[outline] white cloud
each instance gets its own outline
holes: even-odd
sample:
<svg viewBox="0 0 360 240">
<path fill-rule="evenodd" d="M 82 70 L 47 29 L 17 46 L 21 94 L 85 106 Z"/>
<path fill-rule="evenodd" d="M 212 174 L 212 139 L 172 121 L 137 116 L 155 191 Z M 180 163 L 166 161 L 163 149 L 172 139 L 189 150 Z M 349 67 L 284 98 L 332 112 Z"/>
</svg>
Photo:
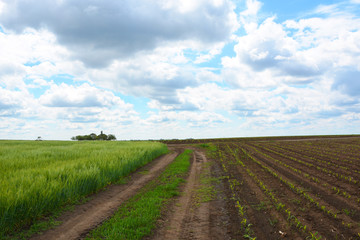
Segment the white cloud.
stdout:
<svg viewBox="0 0 360 240">
<path fill-rule="evenodd" d="M 256 16 L 261 8 L 263 4 L 260 2 L 256 0 L 247 0 L 246 3 L 247 9 L 241 12 L 240 15 L 243 16 Z"/>
<path fill-rule="evenodd" d="M 239 21 L 244 28 L 247 33 L 251 33 L 253 31 L 257 29 L 258 25 L 258 19 L 257 15 L 261 8 L 263 4 L 260 2 L 256 0 L 247 0 L 246 3 L 246 10 L 242 11 L 239 15 Z"/>
<path fill-rule="evenodd" d="M 174 96 L 176 89 L 181 89 L 187 86 L 196 86 L 200 80 L 196 76 L 198 70 L 189 64 L 187 59 L 182 55 L 182 48 L 175 48 L 165 47 L 156 49 L 154 52 L 146 54 L 140 54 L 133 58 L 128 60 L 116 60 L 109 67 L 102 69 L 89 69 L 82 74 L 82 79 L 87 79 L 93 82 L 97 85 L 116 90 L 124 94 L 129 94 L 137 96 L 142 96 L 166 102 L 173 102 Z"/>
<path fill-rule="evenodd" d="M 21 91 L 12 91 L 0 88 L 0 116 L 9 116 L 16 115 L 19 108 L 24 102 L 24 98 Z"/>
<path fill-rule="evenodd" d="M 273 87 L 280 83 L 295 84 L 305 84 L 319 80 L 321 76 L 330 72 L 334 73 L 345 66 L 359 69 L 360 51 L 360 24 L 357 17 L 351 15 L 332 15 L 321 18 L 311 18 L 285 21 L 284 23 L 276 23 L 275 18 L 269 18 L 264 21 L 246 35 L 237 39 L 237 44 L 234 49 L 237 54 L 235 58 L 224 57 L 222 60 L 223 68 L 222 72 L 224 77 L 232 86 L 243 87 L 264 86 Z"/>
<path fill-rule="evenodd" d="M 213 112 L 201 111 L 202 112 L 184 111 L 179 112 L 173 111 L 162 111 L 158 113 L 152 113 L 149 118 L 145 120 L 146 124 L 155 124 L 168 123 L 172 124 L 173 123 L 184 121 L 188 127 L 204 127 L 204 128 L 216 126 L 218 124 L 229 122 L 229 120 L 219 114 Z"/>
<path fill-rule="evenodd" d="M 72 86 L 63 83 L 60 85 L 53 84 L 50 89 L 45 92 L 40 98 L 39 101 L 42 105 L 50 107 L 82 107 L 89 108 L 98 107 L 102 108 L 103 107 L 110 108 L 114 106 L 126 109 L 132 108 L 130 104 L 125 104 L 120 98 L 115 96 L 112 92 L 103 90 L 93 87 L 86 83 L 79 86 Z"/>
<path fill-rule="evenodd" d="M 1 1 L 0 2 L 0 13 L 1 15 L 4 10 L 5 8 L 5 3 Z"/>
<path fill-rule="evenodd" d="M 280 60 L 290 58 L 294 53 L 297 47 L 297 43 L 291 38 L 287 36 L 281 25 L 275 23 L 273 18 L 269 18 L 260 25 L 257 30 L 245 36 L 238 39 L 238 43 L 235 47 L 235 51 L 242 62 L 246 63 L 252 67 L 257 70 L 262 70 L 277 65 Z"/>
<path fill-rule="evenodd" d="M 2 54 L 1 57 L 11 63 L 15 62 L 18 64 L 35 63 L 39 61 L 54 61 L 61 60 L 69 56 L 69 53 L 65 49 L 61 47 L 56 44 L 56 36 L 48 31 L 42 29 L 38 31 L 33 29 L 27 28 L 21 34 L 7 33 L 0 33 L 0 49 Z"/>
<path fill-rule="evenodd" d="M 234 3 L 229 0 L 170 1 L 158 0 L 136 2 L 127 0 L 120 3 L 113 1 L 102 3 L 71 2 L 67 0 L 23 1 L 0 1 L 0 15 L 3 32 L 0 31 L 0 128 L 13 130 L 19 136 L 32 139 L 39 135 L 50 138 L 52 129 L 58 138 L 67 139 L 74 135 L 103 130 L 129 138 L 204 137 L 275 134 L 287 134 L 287 129 L 292 129 L 292 133 L 318 133 L 339 125 L 354 126 L 359 120 L 360 27 L 359 18 L 345 2 L 328 6 L 323 5 L 301 18 L 280 22 L 274 17 L 260 19 L 262 2 L 255 0 L 246 0 L 246 9 L 236 16 Z M 226 56 L 230 41 L 235 44 L 233 56 Z M 1 131 L 0 137 L 4 138 L 12 131 Z M 241 34 L 234 35 L 240 23 L 242 28 Z M 31 11 L 25 11 L 27 4 L 32 4 Z M 342 127 L 343 132 L 349 132 L 350 127 Z M 131 101 L 122 99 L 136 99 L 133 106 Z M 5 2 L 11 9 L 3 8 Z"/>
<path fill-rule="evenodd" d="M 32 29 L 28 29 L 21 34 L 3 33 L 0 32 L 0 50 L 1 54 L 0 61 L 0 83 L 7 88 L 12 89 L 20 88 L 21 89 L 26 89 L 26 78 L 31 79 L 49 77 L 53 75 L 64 73 L 71 73 L 67 70 L 71 67 L 64 67 L 64 63 L 69 55 L 65 49 L 57 45 L 54 35 L 44 30 L 37 31 Z M 70 66 L 74 66 L 76 64 L 67 64 Z"/>
<path fill-rule="evenodd" d="M 212 45 L 212 49 L 210 49 L 208 53 L 204 54 L 202 54 L 195 59 L 194 63 L 197 64 L 207 62 L 214 58 L 215 56 L 220 54 L 221 53 L 223 48 L 225 44 L 226 43 L 219 43 L 221 44 L 217 44 L 213 46 Z"/>
<path fill-rule="evenodd" d="M 12 1 L 6 0 L 9 9 L 0 15 L 0 20 L 6 29 L 22 32 L 27 27 L 38 29 L 45 28 L 54 33 L 58 42 L 70 50 L 75 58 L 79 59 L 91 67 L 103 67 L 109 65 L 112 60 L 131 56 L 142 51 L 149 51 L 169 42 L 174 42 L 190 40 L 203 44 L 216 43 L 226 41 L 237 27 L 236 15 L 233 11 L 235 7 L 230 0 L 204 1 L 182 1 L 170 2 L 164 5 L 164 1 L 150 1 L 144 0 L 135 2 L 128 0 L 119 2 L 115 1 L 98 2 L 90 4 L 83 2 L 74 3 L 70 1 L 64 1 L 60 4 L 53 4 L 53 0 L 33 1 Z"/>
</svg>

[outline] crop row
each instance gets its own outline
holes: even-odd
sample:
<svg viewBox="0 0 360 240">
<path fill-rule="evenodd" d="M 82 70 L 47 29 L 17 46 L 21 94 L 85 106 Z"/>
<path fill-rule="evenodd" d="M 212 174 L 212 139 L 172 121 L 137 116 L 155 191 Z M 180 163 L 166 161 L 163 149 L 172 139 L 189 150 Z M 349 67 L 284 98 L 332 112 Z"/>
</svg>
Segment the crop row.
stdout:
<svg viewBox="0 0 360 240">
<path fill-rule="evenodd" d="M 255 240 L 254 233 L 252 229 L 251 228 L 252 224 L 251 224 L 246 216 L 246 206 L 241 204 L 238 198 L 237 197 L 236 191 L 236 187 L 240 185 L 240 184 L 235 178 L 231 177 L 231 175 L 228 170 L 223 156 L 221 151 L 218 151 L 219 160 L 220 160 L 224 173 L 225 171 L 226 178 L 230 187 L 232 198 L 235 202 L 235 205 L 238 210 L 239 215 L 241 219 L 241 229 L 242 229 L 244 233 L 244 237 L 251 240 Z"/>
<path fill-rule="evenodd" d="M 336 169 L 340 169 L 346 171 L 351 171 L 353 170 L 353 166 L 354 164 L 352 162 L 339 164 L 339 162 L 343 161 L 343 159 L 341 160 L 337 157 L 330 157 L 323 153 L 318 153 L 312 149 L 304 149 L 303 147 L 297 146 L 293 148 L 288 146 L 270 145 L 269 148 L 282 152 L 285 152 L 294 155 L 302 156 L 302 157 L 307 159 L 314 163 L 317 162 L 321 165 L 327 167 L 332 167 Z"/>
<path fill-rule="evenodd" d="M 253 180 L 258 186 L 261 190 L 271 201 L 276 210 L 284 215 L 289 224 L 294 226 L 302 232 L 308 234 L 307 239 L 321 239 L 321 236 L 316 232 L 311 231 L 309 227 L 306 224 L 302 223 L 300 219 L 295 216 L 290 209 L 286 205 L 285 203 L 281 202 L 281 200 L 276 197 L 273 190 L 268 187 L 264 182 L 259 179 L 255 173 L 248 167 L 244 163 L 238 156 L 238 152 L 237 149 L 234 150 L 227 146 L 228 150 L 233 156 L 240 167 L 244 168 L 249 177 L 253 179 Z M 248 156 L 247 152 L 242 148 L 240 149 L 241 153 L 239 153 L 245 157 Z"/>
<path fill-rule="evenodd" d="M 359 155 L 359 151 L 350 150 L 343 148 L 339 148 L 336 144 L 332 144 L 325 148 L 317 147 L 312 147 L 300 145 L 301 146 L 290 146 L 279 146 L 288 150 L 288 151 L 296 149 L 300 147 L 301 153 L 305 154 L 308 156 L 314 156 L 318 158 L 328 160 L 332 163 L 338 165 L 337 167 L 344 169 L 348 168 L 348 169 L 352 170 L 355 168 L 360 168 Z"/>
<path fill-rule="evenodd" d="M 329 168 L 316 165 L 313 161 L 305 161 L 298 159 L 294 157 L 278 151 L 276 151 L 270 148 L 265 147 L 261 147 L 264 149 L 268 151 L 283 157 L 299 163 L 307 166 L 307 167 L 315 169 L 324 173 L 329 174 L 334 177 L 341 180 L 354 184 L 359 184 L 359 180 L 355 179 L 353 176 L 349 175 L 344 175 L 340 173 L 334 171 Z M 291 154 L 293 155 L 297 155 L 301 157 L 301 154 L 296 153 L 292 152 Z M 317 159 L 313 158 L 311 159 L 317 162 L 321 162 L 322 161 Z"/>
<path fill-rule="evenodd" d="M 245 156 L 245 160 L 246 159 L 256 164 L 276 179 L 278 179 L 280 183 L 283 183 L 290 190 L 298 195 L 308 202 L 312 206 L 324 213 L 331 218 L 334 219 L 333 222 L 339 222 L 345 227 L 344 231 L 351 235 L 355 233 L 353 232 L 359 231 L 359 225 L 357 221 L 355 223 L 349 216 L 349 212 L 353 210 L 349 209 L 340 209 L 340 211 L 335 208 L 334 209 L 329 205 L 322 201 L 321 196 L 317 195 L 316 197 L 307 192 L 309 189 L 304 189 L 298 186 L 293 182 L 286 179 L 273 170 L 250 154 L 242 147 L 239 147 L 241 153 L 241 150 Z M 229 146 L 228 150 L 233 152 L 234 156 L 239 153 L 238 149 L 232 150 Z M 342 214 L 338 214 L 343 211 L 347 214 L 344 215 Z M 246 171 L 251 171 L 250 169 Z M 355 220 L 358 216 L 354 218 Z"/>
<path fill-rule="evenodd" d="M 328 144 L 324 146 L 324 145 L 317 146 L 313 144 L 309 145 L 310 144 L 298 143 L 287 143 L 285 144 L 281 144 L 281 146 L 277 144 L 277 146 L 288 150 L 289 151 L 301 150 L 301 152 L 310 154 L 310 156 L 316 155 L 334 160 L 337 162 L 341 162 L 349 164 L 353 164 L 358 162 L 359 161 L 358 154 L 358 149 L 357 151 L 353 149 L 350 150 L 346 148 L 342 147 L 334 143 Z"/>
<path fill-rule="evenodd" d="M 329 215 L 335 218 L 337 218 L 337 213 L 333 212 L 332 210 L 328 210 L 327 207 L 323 206 L 320 205 L 319 201 L 318 201 L 313 197 L 308 194 L 305 190 L 299 187 L 295 184 L 285 179 L 272 170 L 268 167 L 263 164 L 245 151 L 243 148 L 242 150 L 247 157 L 256 163 L 262 168 L 272 175 L 278 179 L 287 186 L 294 192 L 298 194 L 310 202 L 310 203 L 315 205 L 315 206 Z"/>
<path fill-rule="evenodd" d="M 352 199 L 355 204 L 359 204 L 360 202 L 360 198 L 353 196 L 349 193 L 343 189 L 335 186 L 332 186 L 327 183 L 322 183 L 318 178 L 313 176 L 308 173 L 294 167 L 274 158 L 271 156 L 261 151 L 257 148 L 250 146 L 249 146 L 252 150 L 265 157 L 265 158 L 270 160 L 276 163 L 289 169 L 295 173 L 308 179 L 314 182 L 319 185 L 327 187 L 329 190 L 342 197 L 346 199 Z"/>
</svg>

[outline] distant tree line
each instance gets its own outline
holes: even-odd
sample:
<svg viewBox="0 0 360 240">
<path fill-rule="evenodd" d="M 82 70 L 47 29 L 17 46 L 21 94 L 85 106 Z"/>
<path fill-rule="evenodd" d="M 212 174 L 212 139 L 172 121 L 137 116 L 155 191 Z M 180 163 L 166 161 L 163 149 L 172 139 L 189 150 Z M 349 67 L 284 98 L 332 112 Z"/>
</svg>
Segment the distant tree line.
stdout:
<svg viewBox="0 0 360 240">
<path fill-rule="evenodd" d="M 74 136 L 70 139 L 72 140 L 76 140 L 80 141 L 87 140 L 91 141 L 96 140 L 105 140 L 109 141 L 112 140 L 116 140 L 116 139 L 115 135 L 111 134 L 105 135 L 101 130 L 101 134 L 97 135 L 94 133 L 92 133 L 88 135 L 82 135 Z"/>
</svg>

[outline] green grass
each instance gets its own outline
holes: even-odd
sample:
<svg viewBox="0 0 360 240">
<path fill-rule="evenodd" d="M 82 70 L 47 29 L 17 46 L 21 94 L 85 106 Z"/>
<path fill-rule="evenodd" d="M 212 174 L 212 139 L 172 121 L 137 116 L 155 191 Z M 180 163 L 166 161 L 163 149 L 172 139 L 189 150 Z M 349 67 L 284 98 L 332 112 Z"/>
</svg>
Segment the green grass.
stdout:
<svg viewBox="0 0 360 240">
<path fill-rule="evenodd" d="M 121 206 L 115 215 L 98 228 L 92 231 L 86 239 L 110 239 L 114 240 L 127 239 L 140 239 L 145 236 L 150 234 L 155 227 L 156 221 L 160 216 L 162 207 L 171 198 L 179 194 L 178 189 L 179 186 L 189 169 L 190 165 L 190 158 L 192 151 L 187 149 L 172 162 L 160 176 L 145 186 L 141 192 L 136 195 L 125 204 Z"/>
<path fill-rule="evenodd" d="M 218 149 L 217 149 L 216 145 L 215 145 L 212 143 L 204 143 L 202 144 L 198 144 L 197 146 L 206 150 L 206 152 L 207 156 L 211 158 L 212 157 L 216 157 L 216 153 Z"/>
<path fill-rule="evenodd" d="M 0 141 L 0 239 L 13 234 L 18 230 L 30 226 L 46 215 L 50 215 L 58 211 L 64 206 L 72 204 L 90 194 L 95 192 L 109 184 L 117 181 L 136 169 L 168 151 L 166 145 L 154 142 L 81 142 L 59 141 Z"/>
<path fill-rule="evenodd" d="M 210 171 L 211 163 L 203 163 L 201 175 L 200 173 L 200 184 L 196 190 L 195 191 L 195 207 L 200 206 L 200 204 L 214 200 L 216 197 L 217 192 L 215 188 L 216 183 L 217 184 L 221 182 L 220 178 L 211 177 Z"/>
</svg>

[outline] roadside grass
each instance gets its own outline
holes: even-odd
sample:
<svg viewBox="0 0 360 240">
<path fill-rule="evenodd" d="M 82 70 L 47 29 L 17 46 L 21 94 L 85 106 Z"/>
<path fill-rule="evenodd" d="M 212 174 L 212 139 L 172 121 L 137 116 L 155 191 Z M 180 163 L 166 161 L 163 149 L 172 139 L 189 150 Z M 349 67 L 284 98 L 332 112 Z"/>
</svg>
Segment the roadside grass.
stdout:
<svg viewBox="0 0 360 240">
<path fill-rule="evenodd" d="M 198 189 L 196 190 L 195 195 L 195 205 L 198 206 L 202 203 L 211 201 L 215 199 L 216 198 L 217 190 L 215 189 L 215 185 L 220 183 L 223 178 L 224 177 L 212 177 L 209 168 L 211 168 L 212 162 L 209 162 L 204 164 L 202 172 L 200 176 L 200 185 Z M 206 150 L 206 155 L 209 157 L 215 157 L 216 155 L 217 148 L 214 144 L 210 143 L 203 143 L 201 144 L 197 144 L 197 146 Z"/>
<path fill-rule="evenodd" d="M 202 144 L 198 144 L 197 146 L 206 150 L 206 154 L 210 157 L 216 157 L 216 151 L 218 150 L 216 146 L 212 143 L 204 143 Z"/>
<path fill-rule="evenodd" d="M 120 207 L 113 217 L 108 220 L 99 227 L 90 232 L 86 239 L 111 239 L 115 240 L 128 239 L 140 239 L 145 236 L 150 234 L 155 227 L 157 219 L 160 217 L 162 207 L 173 197 L 179 195 L 179 191 L 178 190 L 180 183 L 184 182 L 184 178 L 189 170 L 192 150 L 186 149 L 183 153 L 178 156 L 164 171 L 159 177 L 148 184 L 137 194 L 126 203 Z"/>
<path fill-rule="evenodd" d="M 205 163 L 204 162 L 202 171 L 200 175 L 200 186 L 195 190 L 195 194 L 194 198 L 195 206 L 197 207 L 202 203 L 208 202 L 214 200 L 216 197 L 217 192 L 214 185 L 220 182 L 220 178 L 211 177 L 211 172 L 210 174 L 209 168 L 211 167 L 211 163 Z"/>
</svg>

